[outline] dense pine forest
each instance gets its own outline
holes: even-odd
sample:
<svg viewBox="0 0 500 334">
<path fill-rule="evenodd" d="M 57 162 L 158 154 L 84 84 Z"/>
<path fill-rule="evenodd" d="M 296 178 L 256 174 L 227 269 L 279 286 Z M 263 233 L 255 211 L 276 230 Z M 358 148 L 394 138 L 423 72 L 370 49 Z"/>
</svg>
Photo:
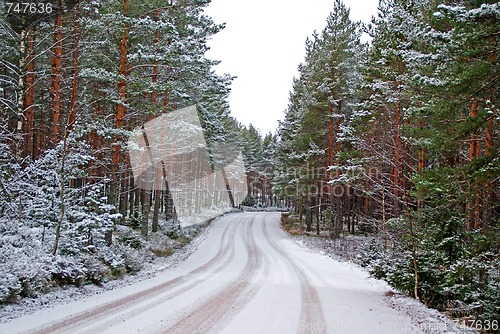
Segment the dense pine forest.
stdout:
<svg viewBox="0 0 500 334">
<path fill-rule="evenodd" d="M 300 74 L 295 80 L 288 108 L 278 131 L 278 143 L 274 152 L 273 192 L 283 198 L 305 224 L 305 229 L 328 238 L 344 237 L 349 234 L 376 233 L 380 238 L 368 246 L 361 262 L 370 267 L 373 274 L 386 279 L 395 287 L 431 306 L 458 316 L 481 316 L 493 320 L 499 313 L 499 229 L 500 205 L 499 112 L 496 99 L 499 91 L 499 70 L 498 61 L 500 4 L 495 1 L 479 1 L 389 0 L 380 2 L 378 15 L 367 28 L 349 20 L 349 10 L 337 0 L 323 30 L 315 33 L 306 41 L 306 58 L 299 68 Z M 368 33 L 371 39 L 369 44 L 360 43 L 361 33 Z"/>
<path fill-rule="evenodd" d="M 454 316 L 494 320 L 500 309 L 499 234 L 500 201 L 499 112 L 496 102 L 500 80 L 498 64 L 500 4 L 495 1 L 459 0 L 380 0 L 379 13 L 368 26 L 351 20 L 342 0 L 334 0 L 323 31 L 313 32 L 305 43 L 305 59 L 300 65 L 284 116 L 275 134 L 262 135 L 254 126 L 242 126 L 231 114 L 227 99 L 233 77 L 215 73 L 217 61 L 206 58 L 208 40 L 224 28 L 202 12 L 211 0 L 78 0 L 70 1 L 54 0 L 38 11 L 22 11 L 3 3 L 0 9 L 0 236 L 0 302 L 7 303 L 22 297 L 36 296 L 58 285 L 100 283 L 141 269 L 141 264 L 155 256 L 168 256 L 173 250 L 171 241 L 186 243 L 192 230 L 180 228 L 170 190 L 164 187 L 145 190 L 135 185 L 127 146 L 132 130 L 157 117 L 195 104 L 208 148 L 224 143 L 243 153 L 248 191 L 243 206 L 288 208 L 290 212 L 282 217 L 296 225 L 291 232 L 335 240 L 358 236 L 376 236 L 363 248 L 361 263 L 399 290 Z M 211 166 L 218 165 L 220 157 L 209 149 Z"/>
</svg>

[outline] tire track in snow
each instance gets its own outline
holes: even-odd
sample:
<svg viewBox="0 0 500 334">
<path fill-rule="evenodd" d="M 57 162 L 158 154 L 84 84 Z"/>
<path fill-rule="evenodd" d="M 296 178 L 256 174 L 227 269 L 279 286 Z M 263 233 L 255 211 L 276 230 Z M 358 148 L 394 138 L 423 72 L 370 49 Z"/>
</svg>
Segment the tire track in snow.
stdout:
<svg viewBox="0 0 500 334">
<path fill-rule="evenodd" d="M 266 222 L 262 223 L 262 229 L 265 236 L 270 245 L 286 260 L 295 271 L 299 279 L 301 287 L 301 312 L 299 326 L 297 333 L 301 334 L 304 333 L 327 333 L 326 323 L 319 296 L 316 290 L 309 280 L 307 276 L 304 272 L 286 252 L 278 246 L 269 233 Z"/>
<path fill-rule="evenodd" d="M 88 311 L 69 316 L 52 324 L 44 326 L 31 332 L 37 334 L 44 334 L 56 332 L 67 331 L 73 328 L 87 325 L 91 320 L 96 321 L 100 319 L 108 317 L 111 312 L 116 313 L 132 305 L 168 290 L 177 287 L 181 285 L 196 275 L 204 272 L 215 266 L 219 262 L 229 253 L 225 250 L 229 247 L 234 247 L 234 244 L 230 241 L 234 240 L 234 236 L 237 228 L 240 222 L 236 223 L 232 223 L 227 225 L 222 235 L 217 253 L 203 265 L 191 271 L 186 274 L 172 279 L 158 285 L 99 306 Z M 226 245 L 224 242 L 228 233 L 229 229 L 230 230 Z"/>
<path fill-rule="evenodd" d="M 306 268 L 309 273 L 316 277 L 317 280 L 321 282 L 320 286 L 327 286 L 335 288 L 342 292 L 343 289 L 338 287 L 338 284 L 334 281 L 330 279 L 320 272 L 304 262 L 300 261 L 301 265 Z M 351 304 L 351 301 L 345 297 L 343 293 L 337 293 L 335 296 L 335 300 L 337 304 L 346 306 Z M 362 319 L 363 317 L 362 313 L 358 311 L 358 308 L 352 307 L 348 313 L 355 319 Z M 339 315 L 334 313 L 329 318 L 330 323 L 337 321 L 338 323 L 342 323 L 342 319 L 338 319 Z"/>
<path fill-rule="evenodd" d="M 88 334 L 99 333 L 110 328 L 114 325 L 123 322 L 123 319 L 130 319 L 143 313 L 149 311 L 153 308 L 161 306 L 164 303 L 185 293 L 203 283 L 204 279 L 196 279 L 196 280 L 187 285 L 186 285 L 181 288 L 157 298 L 152 297 L 153 301 L 137 306 L 132 305 L 126 313 L 117 314 L 111 319 L 103 322 L 94 327 L 85 330 L 83 333 L 90 333 Z M 234 227 L 228 238 L 228 245 L 225 247 L 230 249 L 221 257 L 221 261 L 224 257 L 228 257 L 222 263 L 209 274 L 214 275 L 219 273 L 226 269 L 233 259 L 235 254 L 235 244 L 230 242 L 234 238 L 236 227 Z M 199 268 L 195 270 L 199 273 Z M 174 285 L 171 289 L 175 289 Z M 105 317 L 109 317 L 108 313 Z"/>
<path fill-rule="evenodd" d="M 163 330 L 163 333 L 173 334 L 200 333 L 210 333 L 219 330 L 249 302 L 251 301 L 261 287 L 269 270 L 268 262 L 264 258 L 262 252 L 256 245 L 253 233 L 253 229 L 255 217 L 250 221 L 245 223 L 246 226 L 244 238 L 246 251 L 248 256 L 246 265 L 235 281 L 215 294 L 187 315 L 179 319 L 167 328 Z M 252 285 L 252 282 L 257 275 L 258 279 Z M 263 273 L 259 269 L 264 263 Z"/>
</svg>

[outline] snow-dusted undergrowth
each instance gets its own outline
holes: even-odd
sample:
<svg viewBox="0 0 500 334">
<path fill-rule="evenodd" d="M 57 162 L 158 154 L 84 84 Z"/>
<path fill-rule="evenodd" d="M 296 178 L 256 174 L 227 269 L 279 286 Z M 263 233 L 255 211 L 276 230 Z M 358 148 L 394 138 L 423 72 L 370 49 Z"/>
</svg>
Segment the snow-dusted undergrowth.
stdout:
<svg viewBox="0 0 500 334">
<path fill-rule="evenodd" d="M 146 240 L 140 237 L 139 233 L 123 226 L 118 226 L 114 236 L 116 240 L 111 247 L 102 248 L 93 254 L 82 254 L 73 257 L 64 256 L 52 257 L 48 255 L 37 254 L 37 250 L 32 247 L 19 247 L 8 253 L 4 252 L 0 253 L 1 258 L 0 271 L 0 286 L 3 291 L 18 292 L 12 296 L 8 303 L 4 303 L 0 308 L 0 322 L 4 322 L 43 308 L 47 308 L 57 304 L 70 302 L 93 294 L 97 294 L 152 277 L 156 273 L 174 267 L 185 259 L 196 250 L 197 246 L 205 237 L 209 222 L 183 229 L 181 233 L 176 239 L 172 239 L 167 236 L 171 232 L 164 223 L 159 233 L 152 235 Z M 66 284 L 57 284 L 50 280 L 57 273 L 67 278 Z M 30 290 L 30 295 L 22 295 L 23 288 Z M 30 280 L 26 283 L 22 283 L 23 277 Z"/>
</svg>

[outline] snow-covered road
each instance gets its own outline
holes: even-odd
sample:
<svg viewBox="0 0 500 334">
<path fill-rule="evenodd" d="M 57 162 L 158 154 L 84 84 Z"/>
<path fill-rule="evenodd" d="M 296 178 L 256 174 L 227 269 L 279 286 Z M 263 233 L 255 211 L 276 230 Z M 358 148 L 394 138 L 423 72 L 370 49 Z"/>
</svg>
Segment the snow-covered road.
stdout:
<svg viewBox="0 0 500 334">
<path fill-rule="evenodd" d="M 224 216 L 213 223 L 206 237 L 191 256 L 174 269 L 164 271 L 153 278 L 49 309 L 45 309 L 0 325 L 0 333 L 183 333 L 287 333 L 377 333 L 384 334 L 421 333 L 406 316 L 387 306 L 384 297 L 388 289 L 384 283 L 369 278 L 367 273 L 350 264 L 338 262 L 326 256 L 312 252 L 300 246 L 280 229 L 279 223 L 280 213 L 237 213 Z"/>
</svg>

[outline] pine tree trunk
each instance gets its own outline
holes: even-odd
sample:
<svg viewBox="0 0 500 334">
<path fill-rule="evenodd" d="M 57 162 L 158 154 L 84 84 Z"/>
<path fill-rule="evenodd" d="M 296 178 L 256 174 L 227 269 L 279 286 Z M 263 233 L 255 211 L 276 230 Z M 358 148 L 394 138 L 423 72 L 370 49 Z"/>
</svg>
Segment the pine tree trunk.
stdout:
<svg viewBox="0 0 500 334">
<path fill-rule="evenodd" d="M 143 193 L 143 200 L 142 215 L 141 234 L 145 237 L 147 238 L 148 234 L 148 225 L 150 209 L 150 203 L 151 191 L 149 190 L 143 190 L 142 195 Z"/>
<path fill-rule="evenodd" d="M 35 30 L 32 26 L 28 31 L 27 58 L 26 88 L 23 106 L 25 125 L 24 133 L 26 137 L 25 139 L 24 156 L 30 157 L 35 160 L 34 149 L 35 140 L 34 127 L 35 103 L 35 48 L 34 50 L 35 42 Z"/>
<path fill-rule="evenodd" d="M 395 131 L 394 140 L 395 144 L 394 155 L 393 180 L 393 196 L 394 194 L 393 212 L 394 216 L 397 216 L 399 212 L 399 196 L 400 180 L 402 161 L 402 146 L 400 130 L 401 124 L 401 106 L 399 103 L 396 109 L 395 122 Z"/>
<path fill-rule="evenodd" d="M 19 56 L 18 69 L 19 73 L 18 73 L 17 102 L 17 112 L 16 127 L 15 131 L 20 135 L 22 130 L 23 123 L 24 105 L 24 99 L 26 92 L 25 90 L 26 70 L 27 49 L 26 44 L 27 30 L 24 28 L 25 24 L 25 16 L 22 16 L 21 23 L 23 27 L 20 32 Z M 18 151 L 15 153 L 19 154 L 20 152 Z"/>
<path fill-rule="evenodd" d="M 352 209 L 351 205 L 350 186 L 346 186 L 346 195 L 345 193 L 346 199 L 346 210 L 347 228 L 347 232 L 349 233 L 351 229 L 351 213 Z"/>
<path fill-rule="evenodd" d="M 129 28 L 128 23 L 124 23 L 119 48 L 120 57 L 119 70 L 120 79 L 118 83 L 118 96 L 120 100 L 117 106 L 115 116 L 115 128 L 119 129 L 123 128 L 126 109 L 125 105 L 127 98 L 127 88 L 128 66 L 127 56 L 128 51 Z M 110 203 L 116 205 L 118 196 L 117 191 L 119 187 L 119 167 L 121 160 L 121 136 L 115 136 L 115 142 L 112 149 L 112 179 L 110 187 Z M 125 17 L 128 17 L 128 0 L 123 0 L 123 10 Z"/>
<path fill-rule="evenodd" d="M 475 230 L 479 228 L 480 212 L 480 203 L 478 194 L 476 189 L 470 193 L 474 196 L 474 199 L 466 204 L 467 216 L 468 216 L 467 223 L 467 231 Z M 469 160 L 471 161 L 480 155 L 480 146 L 476 134 L 471 134 L 469 141 Z M 477 117 L 477 99 L 472 97 L 471 102 L 470 116 L 472 120 Z"/>
<path fill-rule="evenodd" d="M 123 176 L 121 182 L 120 192 L 119 207 L 119 211 L 122 216 L 121 220 L 123 223 L 123 221 L 127 215 L 128 202 L 129 192 L 129 182 L 130 172 L 131 171 L 128 170 L 124 171 Z"/>
<path fill-rule="evenodd" d="M 341 99 L 338 103 L 338 110 L 337 123 L 335 131 L 336 135 L 336 140 L 337 146 L 335 154 L 338 156 L 338 155 L 341 151 L 341 142 L 338 138 L 340 133 L 342 121 L 341 117 L 342 113 L 343 102 Z"/>
<path fill-rule="evenodd" d="M 340 237 L 340 236 L 343 231 L 343 204 L 342 197 L 338 195 L 336 197 L 336 210 L 335 214 L 336 222 L 336 232 L 335 230 L 336 237 Z"/>
<path fill-rule="evenodd" d="M 159 214 L 160 204 L 162 200 L 162 193 L 161 189 L 162 173 L 161 169 L 157 164 L 156 169 L 155 183 L 154 198 L 153 216 L 152 227 L 152 232 L 154 233 L 158 231 Z"/>
<path fill-rule="evenodd" d="M 224 167 L 222 167 L 221 170 L 224 181 L 228 195 L 230 202 L 232 208 L 235 208 L 235 204 L 234 199 L 229 183 L 226 172 Z"/>
<path fill-rule="evenodd" d="M 418 151 L 417 166 L 417 172 L 420 176 L 424 172 L 426 161 L 425 156 L 426 154 L 424 149 L 419 147 Z M 422 207 L 423 203 L 422 199 L 418 197 L 417 202 L 417 208 L 418 208 Z M 424 122 L 420 122 L 420 130 L 423 131 L 424 127 Z"/>
<path fill-rule="evenodd" d="M 155 190 L 154 195 L 154 205 L 153 216 L 152 229 L 151 229 L 153 233 L 157 232 L 158 230 L 159 213 L 161 198 L 161 191 L 159 190 Z"/>
<path fill-rule="evenodd" d="M 262 176 L 261 189 L 261 202 L 263 206 L 266 206 L 266 198 L 267 194 L 266 189 L 266 170 L 267 166 L 268 165 L 264 164 Z M 227 179 L 227 177 L 225 177 L 226 187 L 229 191 L 230 196 L 230 200 L 233 208 L 235 207 L 233 198 L 232 197 L 232 193 L 230 192 L 230 188 L 228 182 L 226 181 Z"/>
<path fill-rule="evenodd" d="M 309 232 L 312 230 L 312 220 L 311 203 L 310 194 L 308 194 L 308 199 L 306 203 L 306 231 Z"/>
<path fill-rule="evenodd" d="M 333 167 L 334 161 L 334 127 L 333 122 L 334 124 L 333 117 L 333 105 L 334 104 L 330 103 L 329 108 L 330 112 L 329 125 L 329 165 Z"/>
<path fill-rule="evenodd" d="M 60 138 L 60 133 L 61 87 L 62 51 L 63 53 L 62 44 L 62 28 L 63 22 L 62 18 L 63 10 L 62 0 L 58 0 L 58 8 L 55 16 L 54 29 L 55 29 L 54 36 L 54 41 L 51 60 L 51 76 L 50 85 L 51 107 L 52 114 L 51 135 L 51 141 L 54 146 Z"/>
<path fill-rule="evenodd" d="M 6 120 L 8 119 L 7 114 L 7 108 L 5 104 L 1 103 L 0 106 L 0 116 L 2 120 Z M 1 82 L 2 86 L 2 97 L 4 101 L 7 101 L 7 84 L 6 80 Z M 3 69 L 3 75 L 4 77 L 8 77 L 8 73 L 6 64 L 0 64 L 0 65 Z M 8 129 L 10 133 L 13 130 L 9 128 Z"/>
<path fill-rule="evenodd" d="M 63 139 L 63 147 L 61 163 L 61 168 L 59 172 L 59 180 L 60 184 L 59 195 L 60 199 L 59 218 L 56 227 L 55 235 L 55 239 L 52 251 L 52 254 L 55 256 L 57 253 L 61 234 L 61 230 L 65 215 L 65 182 L 66 178 L 65 171 L 65 165 L 67 153 L 67 132 L 66 132 Z"/>
<path fill-rule="evenodd" d="M 386 204 L 385 197 L 385 189 L 383 185 L 382 187 L 382 204 L 381 202 L 382 208 L 382 220 L 383 240 L 383 250 L 385 255 L 387 248 L 387 241 L 386 222 L 386 212 L 385 208 Z"/>
<path fill-rule="evenodd" d="M 172 218 L 173 218 L 173 201 L 171 193 L 169 187 L 169 182 L 168 184 L 166 169 L 165 163 L 162 159 L 161 164 L 163 178 L 165 189 L 164 193 L 165 209 L 165 217 L 166 221 L 167 221 Z"/>
<path fill-rule="evenodd" d="M 156 168 L 155 184 L 154 199 L 154 205 L 152 227 L 152 231 L 153 233 L 157 232 L 158 228 L 159 213 L 160 203 L 162 201 L 161 190 L 161 172 L 158 165 Z M 154 88 L 151 97 L 151 101 L 153 108 L 150 119 L 154 119 L 155 115 L 156 102 L 157 96 L 156 87 L 154 87 L 158 81 L 158 74 L 159 74 L 157 61 L 155 56 L 155 58 L 153 61 L 153 75 L 152 80 Z M 155 53 L 157 52 L 159 39 L 159 32 L 155 30 L 154 37 L 154 41 L 153 41 Z M 158 21 L 160 13 L 159 9 L 156 9 L 155 14 L 155 21 Z"/>
<path fill-rule="evenodd" d="M 128 198 L 129 202 L 128 204 L 129 206 L 129 212 L 128 217 L 132 217 L 135 208 L 134 206 L 135 202 L 136 190 L 134 179 L 132 176 L 130 179 L 130 193 Z"/>
<path fill-rule="evenodd" d="M 485 193 L 483 202 L 484 208 L 484 217 L 483 228 L 487 229 L 494 221 L 493 217 L 494 213 L 492 206 L 494 198 L 498 198 L 497 196 L 498 188 L 494 188 L 495 181 L 490 179 L 487 182 L 485 189 Z M 494 116 L 490 116 L 487 120 L 485 140 L 485 156 L 491 156 L 494 151 L 493 147 L 494 131 Z M 490 99 L 492 104 L 494 100 L 493 95 Z"/>
<path fill-rule="evenodd" d="M 409 231 L 411 247 L 412 259 L 413 268 L 414 276 L 414 289 L 413 293 L 415 299 L 419 300 L 420 298 L 418 290 L 419 288 L 419 278 L 418 255 L 418 240 L 416 240 L 414 223 L 410 215 L 407 195 L 404 193 L 405 203 L 404 201 L 406 216 L 408 220 L 409 226 Z"/>
<path fill-rule="evenodd" d="M 79 57 L 80 30 L 79 24 L 78 20 L 80 15 L 80 1 L 76 0 L 75 4 L 74 15 L 74 27 L 73 31 L 74 39 L 73 62 L 73 74 L 71 90 L 71 97 L 68 115 L 68 122 L 69 132 L 73 129 L 77 114 L 76 108 L 78 96 Z"/>
</svg>

